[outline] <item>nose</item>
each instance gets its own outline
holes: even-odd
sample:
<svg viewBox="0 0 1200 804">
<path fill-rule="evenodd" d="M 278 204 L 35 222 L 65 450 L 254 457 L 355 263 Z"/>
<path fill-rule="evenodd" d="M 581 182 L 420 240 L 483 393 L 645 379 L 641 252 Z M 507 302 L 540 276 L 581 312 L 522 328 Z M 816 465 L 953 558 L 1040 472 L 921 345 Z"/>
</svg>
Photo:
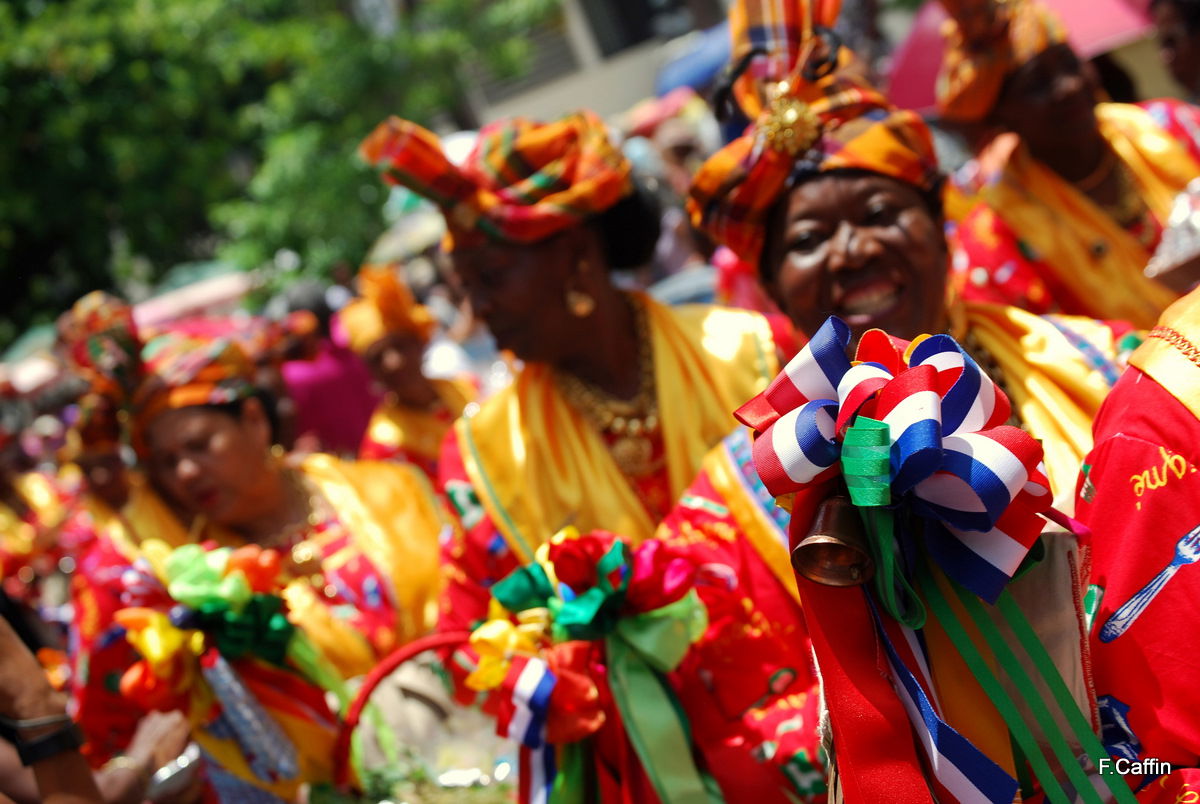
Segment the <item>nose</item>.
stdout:
<svg viewBox="0 0 1200 804">
<path fill-rule="evenodd" d="M 843 220 L 831 240 L 828 261 L 828 267 L 831 272 L 839 272 L 843 270 L 856 270 L 862 267 L 869 256 L 867 242 L 870 238 L 856 226 L 848 221 Z"/>
<path fill-rule="evenodd" d="M 175 471 L 176 477 L 178 481 L 185 484 L 193 481 L 200 476 L 200 468 L 198 463 L 193 459 L 184 457 L 176 464 Z"/>
</svg>

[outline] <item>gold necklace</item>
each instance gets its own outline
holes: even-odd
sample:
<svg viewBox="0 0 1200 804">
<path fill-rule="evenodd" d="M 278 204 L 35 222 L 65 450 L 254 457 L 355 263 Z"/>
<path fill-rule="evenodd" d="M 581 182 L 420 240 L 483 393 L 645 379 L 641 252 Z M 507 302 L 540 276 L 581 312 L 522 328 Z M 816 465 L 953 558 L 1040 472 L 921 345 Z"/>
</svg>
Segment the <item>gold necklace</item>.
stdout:
<svg viewBox="0 0 1200 804">
<path fill-rule="evenodd" d="M 613 436 L 608 449 L 619 469 L 626 477 L 639 478 L 652 474 L 661 468 L 664 459 L 654 460 L 654 439 L 660 431 L 651 338 L 646 313 L 640 304 L 631 301 L 638 335 L 639 388 L 633 399 L 623 400 L 572 374 L 557 372 L 555 376 L 559 388 L 569 403 L 578 411 L 602 434 Z"/>
<path fill-rule="evenodd" d="M 1080 191 L 1086 194 L 1097 188 L 1112 172 L 1117 160 L 1111 148 L 1105 145 L 1103 154 L 1099 164 L 1089 175 L 1079 180 L 1072 182 Z"/>
</svg>

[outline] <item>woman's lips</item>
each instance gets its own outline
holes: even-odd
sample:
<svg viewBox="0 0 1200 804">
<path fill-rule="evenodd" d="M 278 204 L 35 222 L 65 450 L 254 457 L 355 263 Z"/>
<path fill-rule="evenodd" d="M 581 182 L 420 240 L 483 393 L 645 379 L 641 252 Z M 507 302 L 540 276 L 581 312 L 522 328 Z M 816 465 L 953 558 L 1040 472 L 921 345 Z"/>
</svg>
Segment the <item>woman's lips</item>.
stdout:
<svg viewBox="0 0 1200 804">
<path fill-rule="evenodd" d="M 853 327 L 875 323 L 884 318 L 898 306 L 902 297 L 903 287 L 893 279 L 880 277 L 863 282 L 843 291 L 834 306 L 836 314 Z"/>
<path fill-rule="evenodd" d="M 199 508 L 204 509 L 210 509 L 215 505 L 219 498 L 219 492 L 215 489 L 208 489 L 195 493 L 193 496 Z"/>
</svg>

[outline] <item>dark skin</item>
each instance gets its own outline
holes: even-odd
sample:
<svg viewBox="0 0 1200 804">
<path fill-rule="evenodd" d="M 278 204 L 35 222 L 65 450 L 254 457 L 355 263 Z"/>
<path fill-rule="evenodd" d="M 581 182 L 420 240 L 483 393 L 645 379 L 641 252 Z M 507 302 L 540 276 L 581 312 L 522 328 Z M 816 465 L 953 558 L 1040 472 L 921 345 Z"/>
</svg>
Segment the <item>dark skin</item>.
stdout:
<svg viewBox="0 0 1200 804">
<path fill-rule="evenodd" d="M 86 480 L 88 491 L 113 509 L 119 511 L 128 500 L 129 488 L 127 469 L 117 450 L 86 451 L 77 457 L 75 461 L 83 473 Z"/>
<path fill-rule="evenodd" d="M 475 313 L 486 321 L 500 348 L 510 350 L 527 363 L 544 363 L 589 382 L 615 397 L 629 399 L 636 395 L 640 387 L 639 365 L 627 356 L 639 353 L 635 315 L 621 292 L 611 282 L 598 236 L 585 224 L 564 231 L 532 246 L 491 242 L 478 247 L 454 251 L 454 265 Z M 587 294 L 596 302 L 593 311 L 581 318 L 567 308 L 568 290 Z"/>
<path fill-rule="evenodd" d="M 764 283 L 773 300 L 801 332 L 811 337 L 830 315 L 840 316 L 851 328 L 855 343 L 867 329 L 880 328 L 897 337 L 911 339 L 920 334 L 946 331 L 945 299 L 948 263 L 941 216 L 932 212 L 926 199 L 911 185 L 879 174 L 862 171 L 832 171 L 804 181 L 789 192 L 773 210 L 763 254 Z"/>
<path fill-rule="evenodd" d="M 1162 0 L 1153 4 L 1151 11 L 1156 30 L 1162 61 L 1172 76 L 1189 94 L 1194 95 L 1200 90 L 1200 32 L 1191 30 L 1177 4 L 1168 0 Z"/>
<path fill-rule="evenodd" d="M 1117 170 L 1112 170 L 1094 185 L 1091 181 L 1104 166 L 1105 161 L 1116 159 L 1096 122 L 1094 88 L 1085 71 L 1084 65 L 1068 44 L 1053 45 L 1028 61 L 1007 77 L 992 113 L 992 122 L 1004 129 L 1018 134 L 1034 158 L 1068 181 L 1089 184 L 1079 188 L 1100 205 L 1111 205 L 1119 200 L 1121 186 Z"/>
<path fill-rule="evenodd" d="M 206 517 L 209 521 L 233 530 L 251 542 L 264 543 L 301 520 L 309 513 L 306 493 L 289 483 L 281 466 L 270 458 L 271 426 L 261 403 L 255 397 L 244 401 L 240 414 L 235 416 L 223 410 L 200 406 L 166 410 L 148 424 L 145 435 L 150 456 L 147 465 L 152 483 L 186 515 Z"/>
<path fill-rule="evenodd" d="M 374 378 L 400 406 L 429 412 L 440 404 L 440 398 L 435 388 L 421 370 L 425 347 L 425 343 L 416 335 L 404 333 L 389 333 L 370 346 L 363 357 Z"/>
</svg>

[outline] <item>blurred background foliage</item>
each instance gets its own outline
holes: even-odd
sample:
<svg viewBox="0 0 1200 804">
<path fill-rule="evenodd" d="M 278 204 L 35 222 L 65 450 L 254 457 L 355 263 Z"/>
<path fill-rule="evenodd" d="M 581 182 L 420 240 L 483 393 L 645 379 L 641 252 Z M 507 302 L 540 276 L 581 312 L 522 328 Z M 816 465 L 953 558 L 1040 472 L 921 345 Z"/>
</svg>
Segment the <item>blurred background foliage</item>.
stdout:
<svg viewBox="0 0 1200 804">
<path fill-rule="evenodd" d="M 0 4 L 0 278 L 0 348 L 32 324 L 47 321 L 89 289 L 114 288 L 138 295 L 178 264 L 217 260 L 248 270 L 282 262 L 290 274 L 328 275 L 339 263 L 354 268 L 382 227 L 383 184 L 354 156 L 358 141 L 389 113 L 455 128 L 472 125 L 462 100 L 463 66 L 475 60 L 500 76 L 518 73 L 529 55 L 521 33 L 553 12 L 559 0 L 6 0 Z"/>
</svg>

